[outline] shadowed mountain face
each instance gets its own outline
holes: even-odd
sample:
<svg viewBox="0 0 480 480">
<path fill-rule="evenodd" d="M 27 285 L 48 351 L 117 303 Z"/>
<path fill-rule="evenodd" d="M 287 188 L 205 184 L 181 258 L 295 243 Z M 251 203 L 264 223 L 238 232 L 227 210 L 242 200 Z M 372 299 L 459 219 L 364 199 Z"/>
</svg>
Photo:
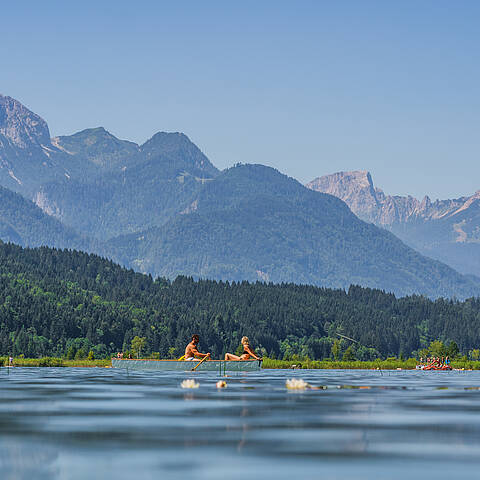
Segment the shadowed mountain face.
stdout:
<svg viewBox="0 0 480 480">
<path fill-rule="evenodd" d="M 0 237 L 3 241 L 15 243 L 22 246 L 49 246 L 59 248 L 67 248 L 106 254 L 106 250 L 100 242 L 92 240 L 77 233 L 74 229 L 67 227 L 54 218 L 48 215 L 30 201 L 20 195 L 0 186 Z"/>
<path fill-rule="evenodd" d="M 427 195 L 421 202 L 413 197 L 392 196 L 386 195 L 381 189 L 374 187 L 370 174 L 364 170 L 353 172 L 340 172 L 318 178 L 307 184 L 307 187 L 319 192 L 332 194 L 346 202 L 353 212 L 361 218 L 389 230 L 410 245 L 424 254 L 445 262 L 461 272 L 480 276 L 480 190 L 471 196 L 455 199 L 431 201 Z"/>
<path fill-rule="evenodd" d="M 47 123 L 12 98 L 0 96 L 0 185 L 21 194 L 23 198 L 7 190 L 0 190 L 0 238 L 27 246 L 46 245 L 95 251 L 142 271 L 172 277 L 181 274 L 232 280 L 254 280 L 304 283 L 340 287 L 356 284 L 381 288 L 401 294 L 416 292 L 435 297 L 441 295 L 462 297 L 479 294 L 480 287 L 476 280 L 463 277 L 443 264 L 424 258 L 388 232 L 359 220 L 343 202 L 333 196 L 315 192 L 273 169 L 257 165 L 241 165 L 220 173 L 200 150 L 184 134 L 159 132 L 142 145 L 118 139 L 101 127 L 50 139 Z M 358 203 L 372 202 L 378 207 L 383 200 L 367 175 L 357 190 L 363 197 Z M 461 224 L 457 227 L 457 235 L 473 235 Z"/>
<path fill-rule="evenodd" d="M 273 169 L 259 165 L 242 165 L 225 171 L 203 189 L 182 215 L 175 216 L 163 226 L 145 232 L 112 240 L 111 245 L 123 253 L 123 260 L 141 270 L 172 277 L 179 273 L 201 277 L 237 280 L 263 280 L 277 282 L 292 282 L 345 287 L 353 283 L 383 288 L 403 294 L 421 291 L 428 295 L 450 295 L 469 296 L 478 291 L 478 284 L 463 277 L 449 267 L 421 256 L 388 232 L 358 219 L 345 204 L 332 196 L 311 191 L 297 182 Z"/>
<path fill-rule="evenodd" d="M 88 231 L 100 240 L 161 225 L 171 216 L 180 212 L 190 203 L 192 198 L 204 184 L 216 176 L 218 171 L 195 145 L 185 135 L 178 133 L 158 133 L 142 146 L 117 139 L 103 129 L 91 129 L 69 137 L 59 137 L 56 143 L 79 165 L 86 165 L 85 169 L 60 181 L 49 182 L 41 186 L 35 194 L 34 200 L 37 205 L 66 224 L 82 231 Z"/>
</svg>

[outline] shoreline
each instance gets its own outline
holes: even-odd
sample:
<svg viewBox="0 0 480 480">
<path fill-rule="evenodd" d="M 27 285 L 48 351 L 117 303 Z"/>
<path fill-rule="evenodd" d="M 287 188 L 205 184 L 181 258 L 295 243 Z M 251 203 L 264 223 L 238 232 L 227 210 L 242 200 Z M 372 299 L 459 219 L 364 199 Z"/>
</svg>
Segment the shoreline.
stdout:
<svg viewBox="0 0 480 480">
<path fill-rule="evenodd" d="M 414 359 L 402 360 L 390 358 L 385 360 L 363 361 L 306 360 L 276 360 L 268 358 L 264 358 L 262 369 L 304 369 L 327 370 L 335 369 L 344 370 L 414 370 L 418 362 Z M 64 367 L 87 368 L 111 368 L 111 359 L 97 359 L 93 360 L 83 359 L 72 360 L 55 357 L 31 358 L 27 358 L 15 357 L 13 363 L 13 367 Z M 451 362 L 452 369 L 460 370 L 480 370 L 480 361 L 459 359 Z M 0 367 L 4 366 L 8 368 L 8 357 L 0 357 Z"/>
</svg>

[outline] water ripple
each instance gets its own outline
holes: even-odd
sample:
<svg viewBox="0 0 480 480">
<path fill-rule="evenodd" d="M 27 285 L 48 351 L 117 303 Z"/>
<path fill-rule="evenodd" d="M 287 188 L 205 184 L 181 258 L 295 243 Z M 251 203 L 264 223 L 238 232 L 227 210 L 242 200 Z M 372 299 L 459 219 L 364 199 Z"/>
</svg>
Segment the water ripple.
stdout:
<svg viewBox="0 0 480 480">
<path fill-rule="evenodd" d="M 254 477 L 291 479 L 300 474 L 303 478 L 370 479 L 375 476 L 381 479 L 476 477 L 480 464 L 480 372 L 270 371 L 228 376 L 226 389 L 217 389 L 218 374 L 205 372 L 191 373 L 141 372 L 129 373 L 113 369 L 16 368 L 0 370 L 0 470 L 2 479 L 76 479 L 112 477 L 117 480 L 135 478 L 160 478 L 231 479 Z M 285 387 L 286 378 L 302 378 L 317 390 L 288 391 Z M 185 378 L 194 378 L 201 384 L 197 390 L 183 389 L 179 385 Z"/>
</svg>

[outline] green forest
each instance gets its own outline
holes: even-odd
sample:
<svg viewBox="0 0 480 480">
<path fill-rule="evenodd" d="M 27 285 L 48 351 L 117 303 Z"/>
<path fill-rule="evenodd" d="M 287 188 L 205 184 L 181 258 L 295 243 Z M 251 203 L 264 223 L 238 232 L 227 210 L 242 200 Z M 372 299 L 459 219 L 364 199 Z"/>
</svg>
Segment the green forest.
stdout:
<svg viewBox="0 0 480 480">
<path fill-rule="evenodd" d="M 251 344 L 261 355 L 276 359 L 349 359 L 368 360 L 393 356 L 406 357 L 418 355 L 434 341 L 438 340 L 448 347 L 450 354 L 475 355 L 480 345 L 480 299 L 474 298 L 463 301 L 440 299 L 434 301 L 422 296 L 397 297 L 379 290 L 351 286 L 348 291 L 287 283 L 279 284 L 198 280 L 181 276 L 172 281 L 134 272 L 93 254 L 43 247 L 30 249 L 0 242 L 0 355 L 35 357 L 54 356 L 68 358 L 105 358 L 120 351 L 130 351 L 134 337 L 143 338 L 142 355 L 160 358 L 175 358 L 181 356 L 193 332 L 200 335 L 200 351 L 211 351 L 214 357 L 220 357 L 227 351 L 237 351 L 242 336 L 248 335 Z"/>
</svg>

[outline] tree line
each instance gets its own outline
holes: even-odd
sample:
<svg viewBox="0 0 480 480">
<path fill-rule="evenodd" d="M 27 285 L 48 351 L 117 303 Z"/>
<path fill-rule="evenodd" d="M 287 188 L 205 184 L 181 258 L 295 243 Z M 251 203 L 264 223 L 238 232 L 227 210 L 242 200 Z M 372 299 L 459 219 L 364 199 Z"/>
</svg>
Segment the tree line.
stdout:
<svg viewBox="0 0 480 480">
<path fill-rule="evenodd" d="M 228 351 L 236 351 L 243 335 L 249 336 L 251 343 L 260 354 L 279 359 L 302 358 L 318 359 L 347 357 L 368 360 L 393 356 L 404 357 L 416 355 L 437 340 L 447 347 L 454 341 L 458 354 L 477 351 L 480 346 L 480 298 L 471 298 L 462 302 L 452 299 L 431 300 L 422 296 L 397 297 L 380 290 L 351 286 L 348 290 L 332 289 L 288 283 L 279 284 L 198 280 L 181 276 L 172 281 L 141 274 L 121 267 L 111 261 L 92 254 L 44 247 L 30 249 L 0 242 L 0 355 L 22 355 L 26 357 L 61 356 L 68 358 L 107 357 L 120 351 L 130 351 L 134 337 L 145 339 L 141 355 L 152 355 L 158 358 L 173 358 L 181 356 L 192 334 L 197 332 L 201 337 L 200 348 L 218 358 Z"/>
</svg>

